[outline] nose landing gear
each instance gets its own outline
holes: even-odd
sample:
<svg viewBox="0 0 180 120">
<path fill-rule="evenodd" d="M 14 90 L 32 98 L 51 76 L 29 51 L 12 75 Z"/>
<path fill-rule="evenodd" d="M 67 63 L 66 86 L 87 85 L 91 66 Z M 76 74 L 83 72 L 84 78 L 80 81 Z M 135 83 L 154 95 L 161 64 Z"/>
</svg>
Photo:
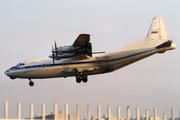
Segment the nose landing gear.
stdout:
<svg viewBox="0 0 180 120">
<path fill-rule="evenodd" d="M 29 80 L 29 85 L 31 86 L 35 85 L 34 84 L 33 80 L 32 82 L 30 78 Z"/>
</svg>

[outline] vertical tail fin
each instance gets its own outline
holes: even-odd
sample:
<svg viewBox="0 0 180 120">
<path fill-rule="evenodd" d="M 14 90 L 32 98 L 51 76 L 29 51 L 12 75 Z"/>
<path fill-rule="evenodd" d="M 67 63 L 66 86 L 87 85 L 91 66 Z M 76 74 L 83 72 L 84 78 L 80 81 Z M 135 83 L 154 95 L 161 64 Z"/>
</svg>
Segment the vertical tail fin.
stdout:
<svg viewBox="0 0 180 120">
<path fill-rule="evenodd" d="M 166 27 L 164 21 L 162 17 L 155 17 L 152 22 L 150 28 L 146 37 L 146 38 L 140 40 L 127 46 L 120 49 L 121 50 L 127 50 L 138 49 L 145 48 L 156 47 L 168 41 L 168 42 L 172 42 L 173 41 L 169 38 L 168 33 L 166 29 Z"/>
<path fill-rule="evenodd" d="M 166 27 L 164 21 L 162 17 L 155 17 L 155 19 L 154 17 L 148 33 L 147 36 L 148 39 L 151 40 L 169 40 L 168 31 L 167 33 Z"/>
</svg>

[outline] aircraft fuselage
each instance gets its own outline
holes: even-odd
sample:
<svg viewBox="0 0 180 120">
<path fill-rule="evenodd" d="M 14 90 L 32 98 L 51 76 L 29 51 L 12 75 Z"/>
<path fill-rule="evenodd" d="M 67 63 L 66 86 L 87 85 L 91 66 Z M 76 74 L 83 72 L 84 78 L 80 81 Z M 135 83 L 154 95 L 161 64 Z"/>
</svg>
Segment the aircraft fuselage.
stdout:
<svg viewBox="0 0 180 120">
<path fill-rule="evenodd" d="M 19 78 L 25 78 L 30 80 L 29 86 L 33 86 L 35 84 L 31 80 L 32 79 L 54 78 L 57 77 L 65 77 L 76 76 L 76 83 L 80 83 L 81 81 L 86 82 L 88 81 L 87 76 L 90 75 L 101 74 L 111 72 L 121 68 L 142 59 L 157 53 L 163 53 L 168 50 L 172 50 L 176 48 L 176 46 L 173 42 L 169 37 L 162 17 L 154 17 L 147 35 L 146 37 L 133 43 L 118 50 L 112 53 L 106 53 L 92 54 L 92 45 L 90 41 L 90 34 L 80 34 L 77 38 L 72 45 L 68 46 L 57 47 L 55 42 L 55 48 L 52 47 L 51 54 L 48 59 L 37 60 L 29 62 L 21 63 L 5 71 L 5 74 L 12 79 Z"/>
<path fill-rule="evenodd" d="M 89 75 L 100 74 L 111 72 L 142 59 L 149 56 L 159 52 L 165 49 L 165 48 L 161 48 L 159 49 L 155 47 L 153 48 L 143 49 L 133 50 L 123 51 L 119 51 L 112 53 L 93 54 L 93 57 L 88 57 L 85 59 L 81 60 L 74 57 L 66 59 L 56 60 L 54 64 L 52 63 L 52 59 L 47 58 L 47 59 L 24 63 L 24 65 L 8 69 L 8 70 L 4 73 L 10 77 L 15 78 L 26 78 L 31 79 L 48 78 L 63 77 L 76 76 L 76 72 L 74 72 L 74 68 L 75 68 L 80 72 L 83 74 Z M 166 49 L 166 50 L 175 49 L 175 45 L 171 45 L 170 47 L 166 47 Z"/>
</svg>

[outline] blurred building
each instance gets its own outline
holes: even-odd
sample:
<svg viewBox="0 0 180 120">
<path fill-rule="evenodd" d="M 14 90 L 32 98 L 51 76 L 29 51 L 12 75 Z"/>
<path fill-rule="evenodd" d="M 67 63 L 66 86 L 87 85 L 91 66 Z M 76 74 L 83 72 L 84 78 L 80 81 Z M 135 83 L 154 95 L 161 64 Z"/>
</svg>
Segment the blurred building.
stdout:
<svg viewBox="0 0 180 120">
<path fill-rule="evenodd" d="M 17 116 L 17 118 L 13 119 L 9 119 L 8 116 L 8 103 L 6 100 L 4 107 L 4 118 L 0 118 L 0 120 L 28 120 L 28 119 L 32 120 L 36 119 L 36 120 L 40 119 L 38 120 L 81 120 L 79 108 L 79 105 L 76 106 L 76 113 L 74 114 L 69 114 L 68 111 L 68 104 L 65 104 L 65 110 L 58 113 L 57 110 L 57 106 L 56 102 L 54 105 L 54 112 L 53 112 L 50 114 L 46 114 L 45 111 L 45 104 L 42 104 L 42 114 L 40 115 L 33 116 L 34 111 L 33 107 L 33 103 L 30 104 L 30 117 L 28 118 L 22 119 L 21 116 L 21 104 L 22 103 L 18 102 Z M 127 110 L 127 116 L 125 117 L 121 117 L 120 106 L 117 107 L 117 116 L 115 117 L 111 115 L 111 109 L 109 105 L 107 108 L 107 114 L 102 116 L 101 115 L 101 108 L 100 104 L 97 108 L 97 116 L 91 116 L 90 113 L 90 105 L 88 105 L 87 108 L 87 118 L 84 118 L 84 120 L 180 120 L 180 117 L 176 118 L 174 116 L 174 109 L 171 109 L 171 118 L 167 119 L 165 114 L 163 114 L 163 118 L 157 116 L 157 110 L 158 109 L 154 108 L 154 115 L 149 115 L 149 112 L 147 108 L 145 110 L 145 115 L 139 115 L 139 109 L 140 108 L 136 107 L 136 116 L 130 116 L 130 108 L 128 105 Z"/>
<path fill-rule="evenodd" d="M 66 115 L 65 111 L 59 111 L 61 112 L 57 113 L 57 119 L 60 120 L 65 120 L 65 115 Z M 54 119 L 55 118 L 54 115 L 55 115 L 53 111 L 51 114 L 45 114 L 45 119 Z M 76 120 L 77 116 L 76 114 L 68 114 L 68 120 Z M 42 119 L 42 115 L 35 115 L 36 116 L 32 118 L 34 119 Z"/>
</svg>

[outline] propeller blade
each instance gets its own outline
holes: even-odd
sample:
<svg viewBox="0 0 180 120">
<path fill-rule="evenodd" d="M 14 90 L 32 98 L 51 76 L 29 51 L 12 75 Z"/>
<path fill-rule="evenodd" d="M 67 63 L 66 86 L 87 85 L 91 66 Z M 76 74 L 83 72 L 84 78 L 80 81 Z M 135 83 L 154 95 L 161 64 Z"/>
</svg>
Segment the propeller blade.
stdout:
<svg viewBox="0 0 180 120">
<path fill-rule="evenodd" d="M 54 52 L 57 54 L 55 54 L 57 58 L 58 54 L 58 50 L 57 45 L 55 40 L 55 49 L 56 51 Z"/>
<path fill-rule="evenodd" d="M 53 65 L 55 61 L 55 58 L 53 58 Z"/>
<path fill-rule="evenodd" d="M 55 40 L 55 48 L 57 51 L 57 45 Z"/>
<path fill-rule="evenodd" d="M 54 49 L 52 45 L 52 50 L 51 51 L 52 53 L 53 65 L 55 61 L 55 55 L 53 51 Z"/>
<path fill-rule="evenodd" d="M 55 56 L 53 52 L 52 56 L 53 54 L 53 65 L 55 61 Z"/>
<path fill-rule="evenodd" d="M 58 55 L 58 50 L 57 45 L 55 40 L 55 50 L 53 46 L 52 47 L 52 51 L 51 49 L 52 54 L 53 64 L 55 63 L 55 59 Z"/>
</svg>

